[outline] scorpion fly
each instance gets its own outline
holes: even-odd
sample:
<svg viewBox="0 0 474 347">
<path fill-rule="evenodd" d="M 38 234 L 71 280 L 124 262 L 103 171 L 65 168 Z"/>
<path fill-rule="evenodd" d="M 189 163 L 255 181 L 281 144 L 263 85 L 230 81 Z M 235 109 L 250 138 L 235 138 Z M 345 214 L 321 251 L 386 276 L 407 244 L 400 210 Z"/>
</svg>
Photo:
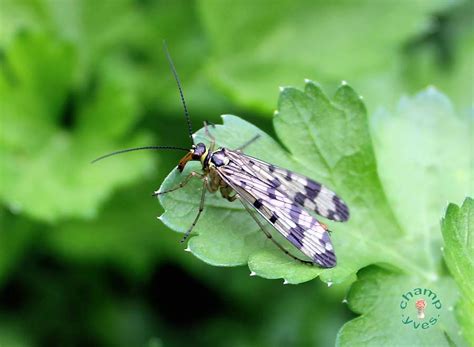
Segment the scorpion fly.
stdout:
<svg viewBox="0 0 474 347">
<path fill-rule="evenodd" d="M 215 139 L 210 133 L 206 122 L 204 123 L 206 136 L 210 139 L 210 146 L 194 142 L 191 122 L 178 74 L 165 44 L 164 45 L 166 56 L 177 84 L 192 145 L 190 149 L 172 146 L 149 146 L 126 149 L 113 152 L 97 158 L 93 162 L 115 155 L 127 152 L 141 150 L 179 150 L 187 152 L 179 162 L 177 169 L 181 174 L 189 161 L 199 161 L 202 166 L 202 172 L 192 172 L 184 178 L 178 186 L 168 190 L 153 192 L 154 196 L 170 193 L 184 187 L 192 177 L 200 178 L 203 182 L 199 208 L 193 222 L 184 235 L 181 242 L 187 239 L 200 217 L 205 205 L 206 192 L 214 193 L 219 191 L 223 198 L 232 201 L 239 200 L 268 238 L 283 252 L 294 259 L 311 265 L 315 264 L 323 268 L 330 268 L 336 266 L 336 258 L 327 226 L 312 216 L 308 211 L 312 211 L 321 216 L 340 223 L 349 219 L 349 207 L 333 192 L 319 183 L 307 177 L 247 155 L 243 153 L 244 148 L 259 138 L 257 135 L 235 150 L 222 147 L 216 148 Z M 269 224 L 310 260 L 305 260 L 291 253 L 272 237 L 271 233 L 264 228 Z"/>
</svg>

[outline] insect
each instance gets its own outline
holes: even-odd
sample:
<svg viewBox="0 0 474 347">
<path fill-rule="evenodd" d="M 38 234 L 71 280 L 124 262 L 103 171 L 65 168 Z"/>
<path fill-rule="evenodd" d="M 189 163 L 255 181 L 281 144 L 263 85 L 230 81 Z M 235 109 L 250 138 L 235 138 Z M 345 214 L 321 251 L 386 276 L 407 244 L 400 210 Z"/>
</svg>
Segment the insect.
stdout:
<svg viewBox="0 0 474 347">
<path fill-rule="evenodd" d="M 202 166 L 202 172 L 192 172 L 184 178 L 178 186 L 164 191 L 154 191 L 154 196 L 170 193 L 182 188 L 195 176 L 203 181 L 198 211 L 192 224 L 186 232 L 181 242 L 186 241 L 198 221 L 205 206 L 205 197 L 207 192 L 214 193 L 219 191 L 223 198 L 232 201 L 239 200 L 268 238 L 281 250 L 294 259 L 309 264 L 315 264 L 324 268 L 330 268 L 336 266 L 336 257 L 327 226 L 312 216 L 308 211 L 314 211 L 319 215 L 334 221 L 347 221 L 349 217 L 349 210 L 346 204 L 333 192 L 319 183 L 307 177 L 247 155 L 242 152 L 246 147 L 258 139 L 258 135 L 248 141 L 238 148 L 233 150 L 222 147 L 216 148 L 215 139 L 211 134 L 205 121 L 205 132 L 210 140 L 210 146 L 194 142 L 191 122 L 180 81 L 165 43 L 164 49 L 178 87 L 192 144 L 190 149 L 171 146 L 148 146 L 121 150 L 96 158 L 94 162 L 116 154 L 145 149 L 160 150 L 164 149 L 187 151 L 186 155 L 180 160 L 177 169 L 181 174 L 189 161 L 199 161 Z M 310 259 L 303 259 L 293 254 L 280 244 L 266 228 L 269 224 L 275 229 L 295 247 Z"/>
</svg>

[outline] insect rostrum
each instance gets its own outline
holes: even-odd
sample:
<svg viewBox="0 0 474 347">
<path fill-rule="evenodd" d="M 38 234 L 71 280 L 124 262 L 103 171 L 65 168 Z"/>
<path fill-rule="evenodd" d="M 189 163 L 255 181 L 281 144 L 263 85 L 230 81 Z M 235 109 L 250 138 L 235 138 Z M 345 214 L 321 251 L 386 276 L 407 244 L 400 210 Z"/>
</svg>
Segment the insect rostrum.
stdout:
<svg viewBox="0 0 474 347">
<path fill-rule="evenodd" d="M 205 196 L 207 192 L 215 193 L 219 191 L 222 197 L 230 201 L 239 200 L 265 234 L 269 238 L 284 252 L 293 258 L 304 263 L 315 264 L 325 268 L 335 267 L 336 257 L 327 227 L 311 215 L 308 211 L 314 211 L 319 215 L 335 221 L 345 222 L 349 217 L 349 210 L 346 204 L 333 192 L 319 183 L 307 177 L 244 154 L 243 150 L 258 139 L 258 135 L 234 150 L 222 147 L 216 149 L 215 140 L 205 122 L 205 132 L 210 141 L 209 147 L 202 143 L 195 144 L 192 135 L 191 121 L 188 113 L 179 79 L 165 45 L 165 50 L 177 83 L 183 105 L 192 144 L 190 149 L 168 146 L 152 146 L 128 149 L 110 153 L 95 160 L 99 160 L 109 156 L 125 152 L 144 149 L 173 149 L 187 151 L 186 155 L 180 160 L 177 169 L 181 173 L 189 161 L 197 161 L 201 162 L 202 172 L 193 171 L 184 178 L 178 186 L 168 190 L 153 192 L 155 196 L 170 193 L 185 186 L 194 176 L 202 179 L 202 187 L 200 203 L 195 219 L 183 237 L 182 242 L 186 240 L 197 223 L 205 205 Z M 273 238 L 271 233 L 265 229 L 265 223 L 270 225 L 310 260 L 301 259 L 289 252 Z"/>
</svg>

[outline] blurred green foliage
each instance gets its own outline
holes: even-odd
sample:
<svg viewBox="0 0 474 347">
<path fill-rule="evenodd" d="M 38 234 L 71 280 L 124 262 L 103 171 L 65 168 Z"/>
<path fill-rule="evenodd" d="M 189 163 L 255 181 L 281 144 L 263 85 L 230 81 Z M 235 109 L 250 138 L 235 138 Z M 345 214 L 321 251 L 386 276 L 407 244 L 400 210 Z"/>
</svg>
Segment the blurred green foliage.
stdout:
<svg viewBox="0 0 474 347">
<path fill-rule="evenodd" d="M 271 118 L 277 103 L 279 85 L 302 86 L 304 78 L 320 81 L 329 92 L 346 79 L 363 96 L 368 109 L 372 140 L 377 163 L 378 173 L 365 178 L 367 188 L 377 190 L 381 182 L 392 212 L 405 234 L 385 248 L 415 262 L 414 268 L 441 277 L 451 290 L 454 285 L 441 261 L 439 221 L 447 200 L 460 204 L 465 195 L 472 194 L 472 165 L 465 154 L 472 138 L 472 59 L 474 50 L 473 5 L 471 1 L 288 1 L 263 1 L 43 0 L 0 0 L 0 275 L 0 346 L 161 346 L 203 345 L 208 346 L 325 346 L 333 344 L 340 328 L 338 343 L 354 345 L 375 319 L 382 324 L 394 316 L 381 310 L 372 311 L 370 299 L 379 292 L 370 284 L 370 278 L 381 279 L 395 288 L 407 277 L 390 272 L 397 259 L 367 246 L 351 253 L 351 243 L 380 233 L 377 245 L 390 241 L 388 229 L 396 226 L 358 206 L 374 205 L 372 213 L 380 213 L 383 204 L 354 196 L 351 200 L 361 213 L 356 227 L 338 225 L 333 236 L 352 268 L 329 290 L 320 280 L 293 286 L 248 276 L 248 268 L 213 268 L 181 250 L 179 236 L 155 219 L 164 211 L 151 196 L 177 162 L 180 153 L 135 153 L 90 165 L 90 160 L 108 151 L 147 144 L 189 146 L 177 90 L 161 47 L 166 38 L 181 79 L 195 129 L 206 119 L 218 123 L 220 113 L 235 114 L 273 136 Z M 218 244 L 203 234 L 191 240 L 196 246 L 201 238 L 201 259 L 227 251 L 220 265 L 243 264 L 250 253 L 258 250 L 278 268 L 264 268 L 259 258 L 252 262 L 255 271 L 273 278 L 281 278 L 280 255 L 261 246 L 265 241 L 256 235 L 257 243 L 226 243 L 231 235 L 222 235 Z M 351 321 L 354 315 L 342 302 L 358 268 L 383 261 L 385 268 L 366 268 L 348 296 L 351 309 L 363 317 Z M 296 146 L 295 141 L 276 124 L 279 140 L 297 157 L 312 154 Z M 463 344 L 455 319 L 447 312 L 445 331 L 456 343 Z M 301 165 L 311 163 L 306 172 L 328 184 L 317 171 L 318 160 L 304 157 Z M 250 125 L 238 119 L 228 127 L 236 137 L 247 132 Z M 395 104 L 404 94 L 413 94 L 433 84 L 442 94 L 431 89 Z M 342 172 L 333 184 L 349 192 Z M 389 336 L 400 337 L 397 324 L 383 332 Z M 362 222 L 370 223 L 378 218 L 382 221 L 364 233 Z M 469 312 L 457 311 L 461 324 L 469 321 Z M 456 302 L 456 289 L 445 295 L 447 302 Z M 260 148 L 259 156 L 272 160 L 269 149 Z M 234 227 L 219 220 L 221 234 Z M 337 124 L 330 123 L 326 130 L 335 135 Z M 264 140 L 282 153 L 280 146 L 268 138 Z M 462 275 L 453 275 L 463 292 Z M 454 258 L 445 259 L 451 272 Z M 415 279 L 409 270 L 406 284 Z M 230 213 L 227 218 L 243 219 Z M 294 282 L 303 280 L 298 273 Z"/>
</svg>

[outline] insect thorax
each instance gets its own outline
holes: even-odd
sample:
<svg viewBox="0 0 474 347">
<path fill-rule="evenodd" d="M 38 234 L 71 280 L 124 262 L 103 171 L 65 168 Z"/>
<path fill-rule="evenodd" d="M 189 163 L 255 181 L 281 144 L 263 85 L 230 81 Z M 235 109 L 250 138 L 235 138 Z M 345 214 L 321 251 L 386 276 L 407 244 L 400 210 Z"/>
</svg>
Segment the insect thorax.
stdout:
<svg viewBox="0 0 474 347">
<path fill-rule="evenodd" d="M 211 153 L 210 156 L 208 163 L 207 163 L 209 167 L 220 167 L 228 164 L 230 159 L 228 157 L 226 153 L 224 148 L 219 148 L 219 149 Z"/>
</svg>

